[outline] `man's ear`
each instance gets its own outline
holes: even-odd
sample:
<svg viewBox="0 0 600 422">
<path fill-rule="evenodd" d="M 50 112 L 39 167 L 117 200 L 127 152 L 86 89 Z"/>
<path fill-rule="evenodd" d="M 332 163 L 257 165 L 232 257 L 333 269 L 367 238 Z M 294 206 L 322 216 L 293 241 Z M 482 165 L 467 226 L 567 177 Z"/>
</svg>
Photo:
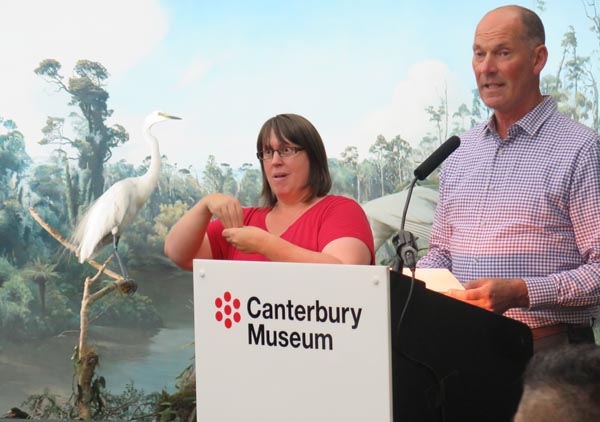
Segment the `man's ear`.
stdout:
<svg viewBox="0 0 600 422">
<path fill-rule="evenodd" d="M 534 67 L 534 73 L 539 76 L 547 61 L 548 57 L 548 50 L 544 44 L 536 46 L 533 51 Z"/>
</svg>

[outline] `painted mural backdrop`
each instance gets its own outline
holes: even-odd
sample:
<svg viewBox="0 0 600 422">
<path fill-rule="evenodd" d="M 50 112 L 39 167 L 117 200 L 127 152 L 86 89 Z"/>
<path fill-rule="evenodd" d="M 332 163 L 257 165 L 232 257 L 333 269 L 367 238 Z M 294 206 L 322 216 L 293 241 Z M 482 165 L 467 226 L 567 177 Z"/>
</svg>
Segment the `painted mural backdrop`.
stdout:
<svg viewBox="0 0 600 422">
<path fill-rule="evenodd" d="M 261 123 L 276 113 L 293 112 L 304 115 L 318 128 L 326 142 L 334 184 L 333 193 L 353 197 L 361 203 L 405 189 L 417 164 L 452 134 L 458 134 L 490 115 L 476 93 L 470 66 L 473 29 L 483 13 L 503 3 L 497 1 L 351 2 L 277 2 L 105 1 L 84 9 L 75 1 L 34 2 L 25 0 L 4 6 L 1 34 L 4 65 L 0 80 L 0 416 L 15 408 L 36 418 L 66 419 L 84 415 L 97 419 L 194 419 L 192 276 L 170 264 L 163 254 L 163 239 L 172 224 L 194 203 L 209 192 L 223 192 L 238 197 L 244 205 L 257 205 L 261 178 L 253 150 Z M 546 25 L 550 60 L 542 76 L 543 92 L 556 98 L 563 113 L 599 130 L 600 13 L 594 0 L 516 2 L 539 12 Z M 160 143 L 162 167 L 156 190 L 122 237 L 118 250 L 138 289 L 125 289 L 108 273 L 80 263 L 42 224 L 68 240 L 87 207 L 116 181 L 148 172 L 151 152 L 141 133 L 143 118 L 155 109 L 183 117 L 181 121 L 154 129 Z M 86 293 L 96 298 L 81 321 L 82 299 Z M 110 262 L 107 269 L 118 272 L 117 262 Z M 110 248 L 95 259 L 102 264 Z M 435 174 L 426 182 L 435 190 Z M 85 280 L 95 280 L 84 293 Z"/>
</svg>

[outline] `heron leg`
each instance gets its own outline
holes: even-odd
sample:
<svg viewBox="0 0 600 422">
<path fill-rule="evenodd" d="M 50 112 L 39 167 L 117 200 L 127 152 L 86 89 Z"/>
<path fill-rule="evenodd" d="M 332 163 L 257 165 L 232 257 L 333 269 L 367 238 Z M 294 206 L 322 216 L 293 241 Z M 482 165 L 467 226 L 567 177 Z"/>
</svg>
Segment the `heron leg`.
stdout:
<svg viewBox="0 0 600 422">
<path fill-rule="evenodd" d="M 137 284 L 134 280 L 130 278 L 126 269 L 122 262 L 117 249 L 120 237 L 118 236 L 113 236 L 113 253 L 117 260 L 120 267 L 121 271 L 123 277 L 126 282 L 121 288 L 121 292 L 128 294 L 134 294 L 137 289 Z"/>
<path fill-rule="evenodd" d="M 129 280 L 128 272 L 123 264 L 121 259 L 118 253 L 118 245 L 120 237 L 118 236 L 113 236 L 113 253 L 115 257 L 116 258 L 121 270 L 121 272 L 125 280 Z"/>
</svg>

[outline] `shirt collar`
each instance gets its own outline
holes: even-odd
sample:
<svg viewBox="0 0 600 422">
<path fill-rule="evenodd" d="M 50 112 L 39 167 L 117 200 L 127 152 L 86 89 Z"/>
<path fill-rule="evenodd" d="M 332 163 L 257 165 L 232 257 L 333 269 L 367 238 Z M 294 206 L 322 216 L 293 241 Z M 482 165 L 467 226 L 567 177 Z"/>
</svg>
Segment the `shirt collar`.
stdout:
<svg viewBox="0 0 600 422">
<path fill-rule="evenodd" d="M 545 95 L 543 101 L 523 117 L 511 126 L 508 131 L 509 134 L 514 131 L 513 127 L 518 127 L 525 131 L 530 136 L 534 135 L 542 125 L 551 115 L 558 108 L 555 101 L 550 95 Z M 497 133 L 496 131 L 494 115 L 492 115 L 488 120 L 484 127 L 484 131 L 487 132 Z"/>
</svg>

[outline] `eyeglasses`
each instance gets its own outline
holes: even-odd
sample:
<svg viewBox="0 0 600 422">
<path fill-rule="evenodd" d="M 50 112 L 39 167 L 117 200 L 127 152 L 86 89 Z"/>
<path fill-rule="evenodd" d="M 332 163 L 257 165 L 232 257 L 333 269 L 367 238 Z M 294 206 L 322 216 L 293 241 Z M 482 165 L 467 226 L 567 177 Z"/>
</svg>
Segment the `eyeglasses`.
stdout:
<svg viewBox="0 0 600 422">
<path fill-rule="evenodd" d="M 268 149 L 261 151 L 257 152 L 256 154 L 259 160 L 272 160 L 276 151 L 281 158 L 290 157 L 295 155 L 299 152 L 304 150 L 305 148 L 300 147 L 288 146 L 284 146 L 279 149 Z"/>
</svg>

